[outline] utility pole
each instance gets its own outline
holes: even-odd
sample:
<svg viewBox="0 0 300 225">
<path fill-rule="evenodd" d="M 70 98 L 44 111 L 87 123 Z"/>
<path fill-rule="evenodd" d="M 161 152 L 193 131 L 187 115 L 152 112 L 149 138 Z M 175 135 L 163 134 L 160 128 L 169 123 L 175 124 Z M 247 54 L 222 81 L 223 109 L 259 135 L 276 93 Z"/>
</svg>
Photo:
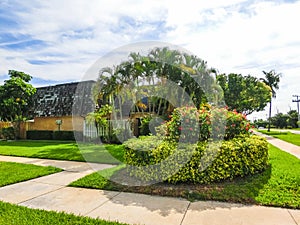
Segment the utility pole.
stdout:
<svg viewBox="0 0 300 225">
<path fill-rule="evenodd" d="M 298 124 L 300 120 L 299 108 L 300 96 L 298 95 L 294 95 L 292 96 L 296 98 L 297 99 L 293 99 L 292 102 L 297 102 L 297 106 L 298 118 Z"/>
</svg>

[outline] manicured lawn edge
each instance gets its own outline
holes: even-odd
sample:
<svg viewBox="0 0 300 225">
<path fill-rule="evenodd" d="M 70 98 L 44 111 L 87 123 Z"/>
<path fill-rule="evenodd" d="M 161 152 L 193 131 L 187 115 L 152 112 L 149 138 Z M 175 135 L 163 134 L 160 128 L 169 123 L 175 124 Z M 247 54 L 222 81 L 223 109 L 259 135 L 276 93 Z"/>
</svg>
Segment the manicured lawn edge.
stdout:
<svg viewBox="0 0 300 225">
<path fill-rule="evenodd" d="M 111 222 L 103 220 L 86 217 L 77 216 L 73 214 L 69 214 L 61 212 L 48 211 L 36 209 L 32 209 L 21 206 L 18 206 L 13 204 L 2 202 L 0 200 L 0 224 L 4 224 L 31 225 L 42 225 L 40 224 L 54 225 L 60 224 L 69 225 L 79 224 L 86 225 L 126 225 L 125 223 Z"/>
<path fill-rule="evenodd" d="M 259 132 L 279 139 L 295 145 L 300 146 L 300 134 L 296 134 L 289 132 L 283 132 L 279 130 L 271 130 L 270 132 L 266 131 L 262 131 L 260 130 Z"/>
<path fill-rule="evenodd" d="M 25 181 L 43 176 L 48 175 L 62 171 L 62 169 L 57 168 L 50 166 L 39 166 L 35 165 L 18 163 L 12 162 L 0 162 L 0 187 L 7 185 Z"/>
<path fill-rule="evenodd" d="M 282 207 L 300 209 L 300 160 L 293 156 L 271 145 L 269 146 L 270 166 L 266 171 L 256 175 L 225 182 L 207 185 L 185 184 L 180 184 L 174 185 L 163 183 L 147 186 L 138 186 L 132 187 L 123 185 L 110 181 L 108 178 L 112 176 L 118 176 L 122 177 L 122 173 L 125 173 L 125 170 L 121 168 L 113 168 L 94 173 L 80 179 L 70 184 L 69 186 L 100 189 L 116 191 L 131 192 L 165 196 L 182 197 L 192 201 L 199 200 L 214 200 L 240 203 Z"/>
<path fill-rule="evenodd" d="M 34 158 L 50 159 L 61 160 L 73 161 L 102 163 L 109 164 L 120 164 L 123 160 L 123 145 L 106 144 L 98 145 L 100 144 L 82 143 L 59 141 L 22 141 L 7 141 L 0 142 L 0 155 L 14 156 Z"/>
</svg>

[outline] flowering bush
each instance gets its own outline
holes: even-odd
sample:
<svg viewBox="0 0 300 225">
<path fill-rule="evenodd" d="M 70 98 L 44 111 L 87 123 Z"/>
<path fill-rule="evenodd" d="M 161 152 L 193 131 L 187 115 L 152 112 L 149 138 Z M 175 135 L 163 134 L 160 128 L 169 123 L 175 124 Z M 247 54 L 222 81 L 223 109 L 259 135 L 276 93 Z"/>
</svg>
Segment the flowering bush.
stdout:
<svg viewBox="0 0 300 225">
<path fill-rule="evenodd" d="M 238 135 L 243 134 L 250 134 L 250 130 L 251 126 L 249 121 L 247 121 L 246 116 L 242 114 L 237 112 L 235 110 L 233 111 L 227 111 L 227 120 L 226 118 L 227 123 L 225 129 L 225 139 L 231 139 Z"/>
<path fill-rule="evenodd" d="M 169 121 L 157 128 L 157 136 L 152 136 L 145 138 L 131 139 L 123 143 L 125 147 L 125 152 L 124 157 L 129 174 L 141 182 L 166 181 L 172 183 L 188 182 L 197 183 L 207 183 L 218 182 L 226 179 L 231 180 L 237 177 L 242 177 L 260 172 L 264 170 L 268 167 L 268 144 L 265 139 L 254 135 L 250 136 L 250 125 L 245 116 L 235 111 L 230 111 L 226 108 L 215 108 L 207 106 L 198 110 L 194 107 L 184 107 L 175 109 Z M 212 142 L 207 142 L 212 139 L 217 141 Z"/>
<path fill-rule="evenodd" d="M 226 108 L 219 108 L 203 107 L 198 110 L 194 107 L 183 107 L 175 109 L 171 117 L 169 122 L 167 122 L 166 137 L 169 140 L 193 143 L 197 141 L 204 141 L 210 139 L 218 140 L 219 139 L 223 139 L 228 140 L 242 134 L 246 135 L 250 133 L 250 124 L 248 120 L 247 122 L 246 116 L 242 114 L 235 111 L 230 111 Z"/>
<path fill-rule="evenodd" d="M 176 146 L 176 143 L 167 141 L 157 141 L 154 136 L 144 138 L 134 139 L 124 142 L 125 150 L 124 158 L 127 165 L 134 166 L 127 168 L 130 175 L 141 181 L 160 181 L 164 180 L 170 183 L 192 182 L 201 184 L 206 183 L 219 182 L 225 180 L 231 180 L 237 177 L 243 177 L 258 173 L 268 168 L 268 143 L 264 138 L 257 136 L 242 135 L 237 138 L 225 141 L 209 143 L 207 142 L 199 142 L 196 144 L 183 143 Z"/>
<path fill-rule="evenodd" d="M 199 134 L 199 127 L 198 123 L 199 119 L 199 114 L 196 108 L 190 107 L 184 107 L 180 108 L 176 108 L 173 113 L 169 122 L 167 122 L 167 130 L 166 128 L 167 134 L 167 138 L 170 140 L 174 140 L 178 141 L 180 138 L 180 141 L 185 142 L 194 142 L 198 140 Z"/>
</svg>

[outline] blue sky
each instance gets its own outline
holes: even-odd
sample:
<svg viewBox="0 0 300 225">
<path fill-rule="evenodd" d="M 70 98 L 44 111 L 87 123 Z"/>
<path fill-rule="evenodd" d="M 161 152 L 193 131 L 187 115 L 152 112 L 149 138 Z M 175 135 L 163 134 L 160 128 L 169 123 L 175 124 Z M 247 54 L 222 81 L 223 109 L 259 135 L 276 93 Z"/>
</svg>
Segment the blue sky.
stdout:
<svg viewBox="0 0 300 225">
<path fill-rule="evenodd" d="M 262 77 L 262 70 L 268 71 L 274 69 L 283 75 L 279 90 L 274 105 L 273 111 L 287 112 L 290 108 L 296 109 L 296 104 L 292 102 L 292 94 L 300 94 L 299 82 L 300 68 L 300 33 L 297 28 L 300 20 L 300 1 L 261 1 L 230 0 L 194 1 L 190 0 L 180 1 L 163 1 L 158 0 L 148 1 L 129 0 L 125 1 L 117 0 L 112 1 L 100 0 L 54 0 L 50 1 L 24 0 L 0 0 L 0 83 L 7 78 L 8 69 L 20 70 L 30 74 L 34 77 L 33 83 L 37 86 L 81 80 L 85 73 L 93 63 L 108 53 L 119 47 L 137 42 L 152 41 L 168 42 L 186 49 L 201 58 L 207 61 L 209 66 L 217 68 L 220 73 L 238 73 Z M 266 118 L 266 111 L 251 116 Z"/>
</svg>

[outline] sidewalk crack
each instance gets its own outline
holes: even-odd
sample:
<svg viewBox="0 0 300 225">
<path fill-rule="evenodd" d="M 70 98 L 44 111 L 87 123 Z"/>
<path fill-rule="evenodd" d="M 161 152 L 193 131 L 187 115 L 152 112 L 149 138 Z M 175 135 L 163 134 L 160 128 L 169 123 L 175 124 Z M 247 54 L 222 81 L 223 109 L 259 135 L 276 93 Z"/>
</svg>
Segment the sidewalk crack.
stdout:
<svg viewBox="0 0 300 225">
<path fill-rule="evenodd" d="M 185 211 L 182 219 L 180 223 L 180 225 L 182 225 L 183 222 L 186 216 L 188 210 L 191 204 L 191 203 L 190 201 Z"/>
<path fill-rule="evenodd" d="M 47 192 L 31 198 L 25 200 L 17 203 L 17 205 L 25 203 L 34 199 L 48 194 L 62 189 L 67 187 L 65 186 L 61 186 L 61 187 L 51 191 Z"/>
<path fill-rule="evenodd" d="M 295 223 L 297 225 L 299 225 L 294 217 L 290 211 L 291 210 L 287 210 L 290 215 Z"/>
<path fill-rule="evenodd" d="M 86 216 L 95 210 L 101 207 L 112 199 L 121 194 L 123 192 L 118 192 L 118 193 L 110 198 L 109 199 L 98 206 L 91 210 L 86 213 L 85 212 L 85 216 Z"/>
</svg>

